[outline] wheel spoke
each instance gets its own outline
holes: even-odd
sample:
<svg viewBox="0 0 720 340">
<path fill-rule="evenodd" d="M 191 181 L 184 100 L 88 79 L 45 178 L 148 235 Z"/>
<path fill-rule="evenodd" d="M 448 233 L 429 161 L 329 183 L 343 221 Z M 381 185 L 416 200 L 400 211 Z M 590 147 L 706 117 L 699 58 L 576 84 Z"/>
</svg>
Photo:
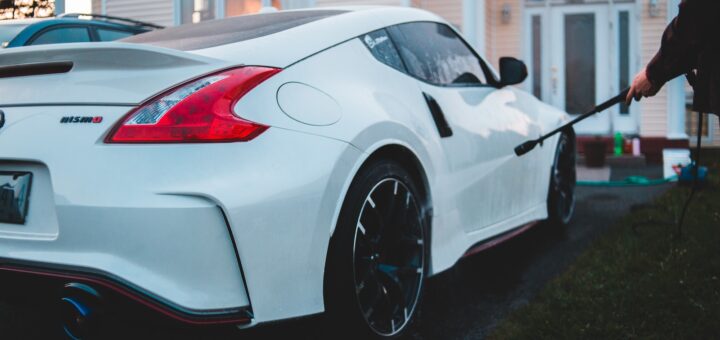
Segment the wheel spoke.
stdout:
<svg viewBox="0 0 720 340">
<path fill-rule="evenodd" d="M 560 198 L 562 203 L 563 203 L 564 206 L 567 199 L 567 193 L 563 191 L 559 191 Z"/>
<path fill-rule="evenodd" d="M 367 231 L 362 231 L 364 230 L 360 229 L 360 223 L 358 226 L 358 230 L 356 236 L 356 240 L 361 244 L 371 250 L 371 252 L 375 245 L 372 241 L 372 239 L 367 235 Z"/>
<path fill-rule="evenodd" d="M 409 192 L 406 192 L 402 198 L 398 198 L 401 208 L 402 209 L 396 209 L 393 219 L 397 226 L 404 226 L 407 224 L 408 216 L 411 213 L 410 200 L 411 197 Z"/>
<path fill-rule="evenodd" d="M 389 299 L 397 304 L 398 309 L 402 309 L 406 307 L 408 303 L 407 299 L 404 293 L 405 290 L 403 284 L 398 276 L 397 267 L 393 270 L 396 272 L 385 271 L 381 270 L 377 273 L 384 277 L 384 281 L 388 283 L 385 287 Z"/>
<path fill-rule="evenodd" d="M 361 217 L 361 223 L 363 226 L 365 231 L 365 235 L 367 236 L 369 241 L 376 245 L 384 228 L 385 221 L 382 218 L 382 217 L 376 209 L 371 207 L 369 204 L 366 207 L 364 216 Z"/>
<path fill-rule="evenodd" d="M 376 290 L 375 288 L 374 293 L 370 298 L 365 307 L 364 315 L 367 320 L 372 320 L 373 314 L 379 310 L 378 306 L 382 301 L 384 297 L 384 290 L 380 283 L 374 280 L 371 281 L 375 283 Z"/>
<path fill-rule="evenodd" d="M 415 235 L 402 235 L 400 240 L 399 240 L 401 244 L 410 247 L 414 247 L 423 248 L 424 242 L 422 238 L 418 237 Z"/>
<path fill-rule="evenodd" d="M 374 192 L 373 196 L 378 203 L 376 209 L 382 220 L 386 222 L 391 220 L 390 217 L 395 209 L 395 203 L 394 183 L 386 187 L 380 188 Z"/>
<path fill-rule="evenodd" d="M 401 276 L 416 275 L 422 273 L 421 268 L 417 266 L 409 265 L 400 267 L 387 264 L 380 264 L 378 267 L 378 272 L 384 274 L 388 277 L 392 278 L 393 280 L 397 279 Z"/>
</svg>

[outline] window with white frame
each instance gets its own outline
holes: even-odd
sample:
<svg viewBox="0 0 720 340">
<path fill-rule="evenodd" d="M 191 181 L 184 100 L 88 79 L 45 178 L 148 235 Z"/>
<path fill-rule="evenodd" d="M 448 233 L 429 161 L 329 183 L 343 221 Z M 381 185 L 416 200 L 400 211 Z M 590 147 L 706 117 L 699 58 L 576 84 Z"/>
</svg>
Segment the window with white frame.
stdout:
<svg viewBox="0 0 720 340">
<path fill-rule="evenodd" d="M 692 110 L 693 94 L 692 88 L 688 85 L 686 85 L 686 90 L 685 131 L 690 138 L 694 142 L 699 132 L 702 138 L 707 142 L 712 142 L 715 125 L 711 123 L 711 115 L 706 115 L 701 128 L 698 132 L 698 113 Z"/>
<path fill-rule="evenodd" d="M 216 0 L 180 0 L 180 23 L 183 24 L 198 23 L 204 21 L 215 19 L 217 15 Z"/>
<path fill-rule="evenodd" d="M 179 7 L 179 14 L 180 24 L 187 24 L 194 23 L 221 18 L 257 13 L 264 7 L 272 6 L 277 9 L 301 8 L 310 6 L 311 1 L 265 0 L 176 0 Z"/>
</svg>

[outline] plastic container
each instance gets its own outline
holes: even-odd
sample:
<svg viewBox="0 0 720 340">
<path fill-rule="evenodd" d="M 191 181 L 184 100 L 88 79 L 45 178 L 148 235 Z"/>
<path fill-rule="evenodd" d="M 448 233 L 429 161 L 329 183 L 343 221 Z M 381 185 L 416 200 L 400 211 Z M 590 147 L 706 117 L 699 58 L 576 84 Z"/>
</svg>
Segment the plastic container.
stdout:
<svg viewBox="0 0 720 340">
<path fill-rule="evenodd" d="M 673 170 L 673 166 L 679 165 L 685 167 L 691 163 L 690 150 L 684 149 L 663 149 L 663 175 L 665 179 L 670 178 L 676 176 L 676 172 Z"/>
<path fill-rule="evenodd" d="M 628 155 L 634 154 L 633 153 L 633 143 L 632 139 L 626 138 L 625 138 L 623 142 L 623 154 Z"/>
<path fill-rule="evenodd" d="M 639 138 L 633 138 L 632 143 L 632 152 L 633 156 L 637 156 L 636 157 L 641 155 L 641 151 L 640 140 Z"/>
<path fill-rule="evenodd" d="M 624 140 L 623 136 L 620 132 L 616 132 L 614 136 L 614 155 L 617 156 L 621 156 L 623 153 Z"/>
<path fill-rule="evenodd" d="M 687 184 L 694 183 L 694 166 L 690 165 L 690 166 L 683 167 L 679 178 L 680 182 Z M 698 183 L 705 183 L 707 176 L 708 168 L 701 165 L 698 169 Z"/>
</svg>

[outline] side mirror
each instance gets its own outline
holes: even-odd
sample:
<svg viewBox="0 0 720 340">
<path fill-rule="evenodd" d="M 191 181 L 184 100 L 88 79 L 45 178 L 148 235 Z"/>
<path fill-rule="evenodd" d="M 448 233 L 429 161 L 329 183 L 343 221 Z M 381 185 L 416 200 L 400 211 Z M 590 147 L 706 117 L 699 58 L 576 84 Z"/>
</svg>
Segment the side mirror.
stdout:
<svg viewBox="0 0 720 340">
<path fill-rule="evenodd" d="M 528 74 L 527 68 L 524 62 L 512 57 L 502 57 L 499 62 L 500 70 L 500 87 L 517 84 L 521 83 L 527 78 Z"/>
</svg>

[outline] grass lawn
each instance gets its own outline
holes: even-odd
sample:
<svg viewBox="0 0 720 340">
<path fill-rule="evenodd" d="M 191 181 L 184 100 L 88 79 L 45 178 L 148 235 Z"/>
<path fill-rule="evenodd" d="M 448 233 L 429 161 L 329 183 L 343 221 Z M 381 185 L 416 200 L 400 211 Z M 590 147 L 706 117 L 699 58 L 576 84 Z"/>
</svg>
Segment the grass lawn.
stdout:
<svg viewBox="0 0 720 340">
<path fill-rule="evenodd" d="M 688 213 L 682 239 L 675 238 L 676 227 L 657 222 L 637 225 L 645 220 L 666 221 L 674 220 L 689 192 L 687 188 L 677 187 L 670 190 L 652 205 L 635 211 L 594 242 L 567 271 L 549 283 L 533 301 L 512 313 L 491 335 L 490 339 L 568 339 L 591 338 L 614 339 L 642 338 L 657 339 L 708 339 L 720 337 L 720 176 L 720 152 L 704 153 L 701 162 L 711 168 L 711 185 L 698 193 Z"/>
</svg>

